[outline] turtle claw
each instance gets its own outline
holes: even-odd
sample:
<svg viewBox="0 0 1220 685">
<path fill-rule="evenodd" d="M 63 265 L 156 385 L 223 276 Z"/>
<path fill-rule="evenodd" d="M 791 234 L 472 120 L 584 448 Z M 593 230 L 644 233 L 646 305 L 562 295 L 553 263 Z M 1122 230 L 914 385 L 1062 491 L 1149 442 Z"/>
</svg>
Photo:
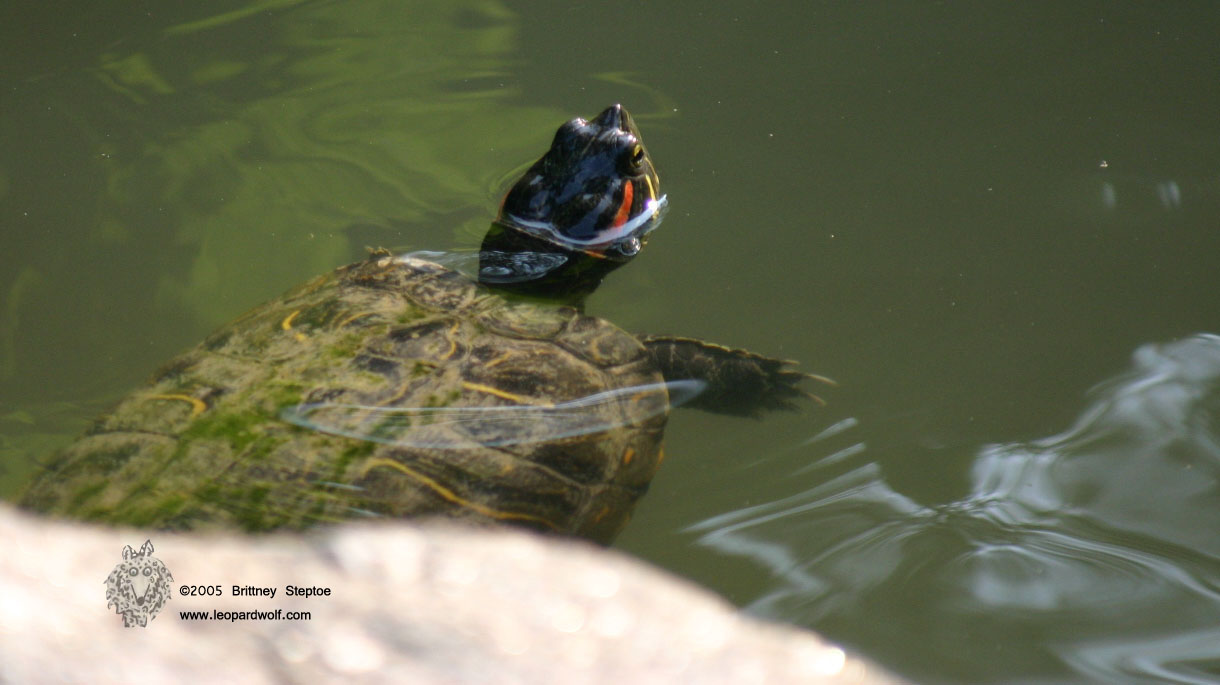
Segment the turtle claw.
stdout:
<svg viewBox="0 0 1220 685">
<path fill-rule="evenodd" d="M 794 373 L 800 376 L 799 380 L 812 380 L 833 387 L 839 387 L 838 382 L 828 377 L 822 375 L 792 370 L 788 370 L 789 373 Z M 827 406 L 827 402 L 821 397 L 803 388 L 795 387 L 794 383 L 795 390 L 802 396 L 812 401 L 821 407 Z"/>
<path fill-rule="evenodd" d="M 804 372 L 800 372 L 804 378 L 812 380 L 834 387 L 838 387 L 839 383 L 831 378 L 821 375 Z"/>
<path fill-rule="evenodd" d="M 802 388 L 797 388 L 797 390 L 800 394 L 802 396 L 818 405 L 818 406 L 823 407 L 827 406 L 827 402 L 821 397 Z"/>
<path fill-rule="evenodd" d="M 824 407 L 826 401 L 798 385 L 808 379 L 836 387 L 836 382 L 826 377 L 797 370 L 794 361 L 771 358 L 741 349 L 734 349 L 690 338 L 663 336 L 648 336 L 642 340 L 667 380 L 689 378 L 706 382 L 708 388 L 686 405 L 712 412 L 742 416 L 759 417 L 765 410 L 795 410 L 800 407 L 796 400 L 802 397 Z"/>
<path fill-rule="evenodd" d="M 838 386 L 837 382 L 824 376 L 805 372 L 792 368 L 797 362 L 789 360 L 767 360 L 771 361 L 780 361 L 781 367 L 774 369 L 770 375 L 771 388 L 769 393 L 776 404 L 765 404 L 762 408 L 771 409 L 797 410 L 800 406 L 791 400 L 802 397 L 811 401 L 821 407 L 826 406 L 826 401 L 821 397 L 799 386 L 800 382 L 807 380 L 817 381 L 832 386 Z M 757 417 L 758 412 L 752 414 Z"/>
</svg>

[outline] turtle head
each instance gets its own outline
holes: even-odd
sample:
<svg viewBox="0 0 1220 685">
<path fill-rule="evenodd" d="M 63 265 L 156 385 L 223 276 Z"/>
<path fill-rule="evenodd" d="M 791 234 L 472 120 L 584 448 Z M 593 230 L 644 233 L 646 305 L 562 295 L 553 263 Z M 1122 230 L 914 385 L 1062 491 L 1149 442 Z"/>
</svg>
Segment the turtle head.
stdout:
<svg viewBox="0 0 1220 685">
<path fill-rule="evenodd" d="M 494 285 L 521 284 L 548 276 L 546 289 L 579 287 L 553 276 L 575 269 L 586 276 L 596 273 L 592 288 L 604 274 L 638 255 L 649 233 L 660 223 L 666 204 L 655 169 L 632 118 L 622 106 L 615 103 L 590 121 L 579 117 L 560 126 L 549 149 L 507 192 L 495 222 L 482 245 L 480 280 Z"/>
<path fill-rule="evenodd" d="M 647 234 L 657 223 L 665 201 L 659 194 L 659 179 L 638 130 L 627 111 L 616 103 L 590 121 L 578 117 L 559 127 L 548 152 L 533 165 L 506 195 L 496 223 L 536 237 L 564 249 L 583 252 L 625 262 L 638 253 Z"/>
</svg>

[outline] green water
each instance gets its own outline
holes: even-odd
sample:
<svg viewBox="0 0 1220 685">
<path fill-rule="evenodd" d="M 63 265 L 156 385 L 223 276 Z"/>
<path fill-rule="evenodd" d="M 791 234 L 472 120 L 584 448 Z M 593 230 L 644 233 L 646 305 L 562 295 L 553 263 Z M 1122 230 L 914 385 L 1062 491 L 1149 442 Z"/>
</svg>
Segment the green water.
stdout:
<svg viewBox="0 0 1220 685">
<path fill-rule="evenodd" d="M 1220 332 L 1220 40 L 1220 9 L 1213 2 L 827 3 L 268 2 L 178 9 L 127 3 L 8 7 L 0 24 L 0 491 L 12 492 L 33 465 L 165 360 L 255 304 L 377 246 L 414 250 L 476 246 L 506 182 L 544 150 L 558 123 L 620 101 L 633 112 L 658 166 L 672 209 L 642 255 L 607 280 L 588 308 L 634 331 L 691 335 L 798 360 L 841 384 L 821 391 L 829 406 L 750 422 L 681 411 L 670 420 L 665 466 L 618 546 L 715 589 L 754 613 L 815 628 L 907 675 L 931 682 L 1220 681 L 1220 395 L 1220 344 L 1197 333 Z"/>
</svg>

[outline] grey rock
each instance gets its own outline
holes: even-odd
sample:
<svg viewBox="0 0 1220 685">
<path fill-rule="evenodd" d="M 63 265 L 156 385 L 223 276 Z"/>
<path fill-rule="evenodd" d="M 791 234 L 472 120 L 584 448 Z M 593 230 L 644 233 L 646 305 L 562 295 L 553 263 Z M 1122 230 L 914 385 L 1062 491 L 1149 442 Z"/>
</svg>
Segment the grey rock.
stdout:
<svg viewBox="0 0 1220 685">
<path fill-rule="evenodd" d="M 182 534 L 85 526 L 42 520 L 0 505 L 0 682 L 130 682 L 279 683 L 283 682 L 524 683 L 894 683 L 882 670 L 806 631 L 749 618 L 715 595 L 613 550 L 511 530 L 484 530 L 406 522 L 341 526 L 306 535 L 247 536 Z M 138 550 L 147 538 L 173 576 L 174 594 L 147 627 L 127 627 L 106 601 L 104 583 L 128 544 Z M 309 611 L 309 620 L 182 620 L 179 611 L 273 611 Z M 276 596 L 232 596 L 233 585 L 276 587 Z M 221 585 L 222 597 L 182 596 L 179 587 Z M 284 596 L 289 585 L 330 588 L 330 596 Z"/>
</svg>

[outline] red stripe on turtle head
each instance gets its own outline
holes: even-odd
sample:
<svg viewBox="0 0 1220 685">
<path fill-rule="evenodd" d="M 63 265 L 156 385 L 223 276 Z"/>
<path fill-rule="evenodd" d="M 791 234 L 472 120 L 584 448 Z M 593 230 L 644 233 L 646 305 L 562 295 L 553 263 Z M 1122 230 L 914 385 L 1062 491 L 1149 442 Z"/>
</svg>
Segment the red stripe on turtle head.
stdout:
<svg viewBox="0 0 1220 685">
<path fill-rule="evenodd" d="M 629 180 L 624 184 L 623 197 L 620 206 L 612 222 L 612 227 L 618 227 L 623 225 L 630 217 L 633 204 L 633 198 L 634 192 L 633 188 L 634 184 Z"/>
</svg>

